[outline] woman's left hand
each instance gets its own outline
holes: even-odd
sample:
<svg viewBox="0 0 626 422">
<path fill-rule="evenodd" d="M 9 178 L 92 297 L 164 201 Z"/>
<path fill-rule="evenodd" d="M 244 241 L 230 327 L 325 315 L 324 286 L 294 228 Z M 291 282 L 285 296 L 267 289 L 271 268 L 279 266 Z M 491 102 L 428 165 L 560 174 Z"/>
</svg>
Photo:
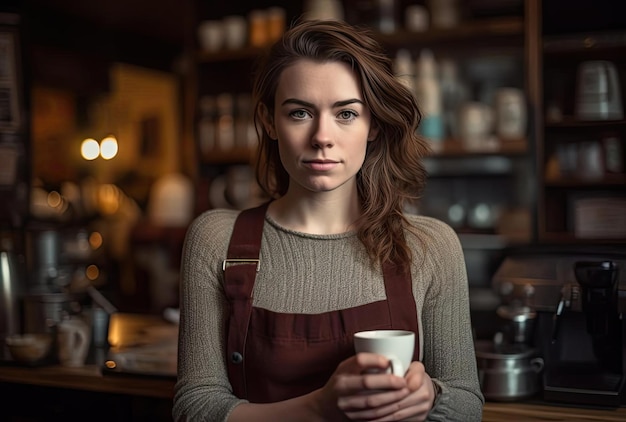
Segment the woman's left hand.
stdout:
<svg viewBox="0 0 626 422">
<path fill-rule="evenodd" d="M 433 405 L 435 397 L 435 393 L 433 383 L 430 377 L 426 372 L 424 366 L 421 362 L 416 361 L 411 363 L 410 367 L 404 377 L 406 381 L 409 392 L 406 396 L 395 402 L 376 407 L 370 404 L 381 402 L 385 402 L 385 400 L 377 400 L 376 396 L 385 395 L 385 392 L 378 392 L 370 394 L 366 396 L 354 396 L 350 402 L 350 410 L 344 410 L 345 414 L 352 420 L 367 421 L 375 422 L 380 421 L 424 421 L 429 413 Z"/>
</svg>

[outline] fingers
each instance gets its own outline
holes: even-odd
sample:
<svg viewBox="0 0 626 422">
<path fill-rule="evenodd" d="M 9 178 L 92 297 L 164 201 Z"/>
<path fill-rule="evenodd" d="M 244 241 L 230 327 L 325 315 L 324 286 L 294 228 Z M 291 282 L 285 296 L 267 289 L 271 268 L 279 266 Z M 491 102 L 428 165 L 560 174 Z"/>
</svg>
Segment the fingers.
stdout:
<svg viewBox="0 0 626 422">
<path fill-rule="evenodd" d="M 407 372 L 406 379 L 387 374 L 354 376 L 352 380 L 351 391 L 361 391 L 355 394 L 342 395 L 338 399 L 338 407 L 350 420 L 385 421 L 396 421 L 403 420 L 420 421 L 425 420 L 432 406 L 434 394 L 432 383 L 421 362 L 413 362 Z M 365 356 L 362 361 L 354 364 L 358 366 L 366 362 L 370 364 L 369 357 Z"/>
<path fill-rule="evenodd" d="M 356 400 L 349 401 L 354 408 L 349 409 L 339 407 L 349 419 L 354 420 L 365 420 L 373 422 L 380 421 L 421 421 L 425 420 L 431 409 L 431 403 L 428 399 L 428 393 L 425 393 L 423 388 L 417 391 L 411 392 L 407 389 L 400 390 L 371 395 L 368 399 L 360 402 Z"/>
<path fill-rule="evenodd" d="M 341 397 L 338 402 L 338 406 L 350 420 L 375 420 L 379 418 L 385 418 L 394 413 L 402 410 L 402 400 L 410 394 L 409 389 L 403 388 L 399 390 L 382 391 L 345 397 Z"/>
</svg>

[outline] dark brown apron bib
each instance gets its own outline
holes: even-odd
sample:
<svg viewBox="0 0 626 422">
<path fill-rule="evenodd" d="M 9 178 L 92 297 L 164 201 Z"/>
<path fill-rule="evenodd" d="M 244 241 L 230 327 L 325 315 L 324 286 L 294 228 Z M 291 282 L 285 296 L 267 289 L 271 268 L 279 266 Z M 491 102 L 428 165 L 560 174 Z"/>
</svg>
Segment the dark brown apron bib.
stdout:
<svg viewBox="0 0 626 422">
<path fill-rule="evenodd" d="M 410 274 L 403 274 L 392 264 L 383 265 L 384 280 L 387 299 L 347 309 L 317 314 L 289 314 L 273 312 L 252 306 L 252 292 L 257 271 L 264 269 L 259 259 L 263 226 L 268 203 L 255 208 L 242 211 L 236 220 L 228 251 L 228 257 L 223 266 L 225 274 L 225 290 L 230 306 L 227 334 L 227 366 L 229 379 L 236 396 L 256 403 L 275 402 L 303 395 L 323 386 L 335 370 L 339 363 L 354 354 L 353 336 L 357 331 L 379 329 L 401 329 L 416 332 L 414 360 L 419 360 L 418 322 Z"/>
</svg>

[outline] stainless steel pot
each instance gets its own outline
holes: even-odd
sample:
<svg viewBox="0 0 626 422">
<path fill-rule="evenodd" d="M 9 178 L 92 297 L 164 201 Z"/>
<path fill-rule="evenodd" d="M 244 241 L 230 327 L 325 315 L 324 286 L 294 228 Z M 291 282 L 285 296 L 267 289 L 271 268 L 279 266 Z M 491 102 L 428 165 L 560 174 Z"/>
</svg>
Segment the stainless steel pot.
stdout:
<svg viewBox="0 0 626 422">
<path fill-rule="evenodd" d="M 490 341 L 481 340 L 476 342 L 475 347 L 479 377 L 481 388 L 486 399 L 496 401 L 512 401 L 529 397 L 537 393 L 540 388 L 539 374 L 543 370 L 544 362 L 542 358 L 537 356 L 535 349 L 523 344 L 505 344 L 497 345 Z"/>
</svg>

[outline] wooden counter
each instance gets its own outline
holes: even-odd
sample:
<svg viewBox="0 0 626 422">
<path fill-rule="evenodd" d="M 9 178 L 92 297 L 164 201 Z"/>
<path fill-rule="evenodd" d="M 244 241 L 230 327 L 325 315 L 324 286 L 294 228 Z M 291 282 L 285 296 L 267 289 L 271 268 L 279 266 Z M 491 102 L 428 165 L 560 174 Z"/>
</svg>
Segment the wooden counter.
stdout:
<svg viewBox="0 0 626 422">
<path fill-rule="evenodd" d="M 99 367 L 91 365 L 78 368 L 70 368 L 58 366 L 35 367 L 37 368 L 14 366 L 0 366 L 0 382 L 18 384 L 24 384 L 47 387 L 71 389 L 104 393 L 108 393 L 168 399 L 172 400 L 175 379 L 126 375 L 103 375 Z"/>
<path fill-rule="evenodd" d="M 505 403 L 487 402 L 484 407 L 483 414 L 483 422 L 521 421 L 528 422 L 536 422 L 540 421 L 549 422 L 591 422 L 593 421 L 622 422 L 626 421 L 626 408 L 622 407 L 617 409 L 594 409 L 574 407 L 566 407 L 563 405 L 529 403 L 525 402 Z"/>
<path fill-rule="evenodd" d="M 134 422 L 139 421 L 162 422 L 171 422 L 175 379 L 127 375 L 103 375 L 99 366 L 89 365 L 79 368 L 70 368 L 59 366 L 28 367 L 5 365 L 0 365 L 0 394 L 2 405 L 0 412 L 0 419 L 4 422 L 45 422 L 59 420 L 70 422 L 79 421 L 102 422 Z"/>
<path fill-rule="evenodd" d="M 149 397 L 171 401 L 173 395 L 174 379 L 127 375 L 103 375 L 97 366 L 86 366 L 82 368 L 68 368 L 56 366 L 31 368 L 30 367 L 6 366 L 0 366 L 0 383 L 23 384 L 46 387 L 88 391 L 99 393 Z M 535 402 L 521 402 L 505 403 L 487 402 L 484 407 L 483 416 L 483 422 L 501 422 L 506 420 L 532 422 L 538 421 L 563 422 L 579 422 L 604 421 L 611 422 L 626 421 L 626 407 L 612 410 L 605 410 L 571 407 Z"/>
</svg>

